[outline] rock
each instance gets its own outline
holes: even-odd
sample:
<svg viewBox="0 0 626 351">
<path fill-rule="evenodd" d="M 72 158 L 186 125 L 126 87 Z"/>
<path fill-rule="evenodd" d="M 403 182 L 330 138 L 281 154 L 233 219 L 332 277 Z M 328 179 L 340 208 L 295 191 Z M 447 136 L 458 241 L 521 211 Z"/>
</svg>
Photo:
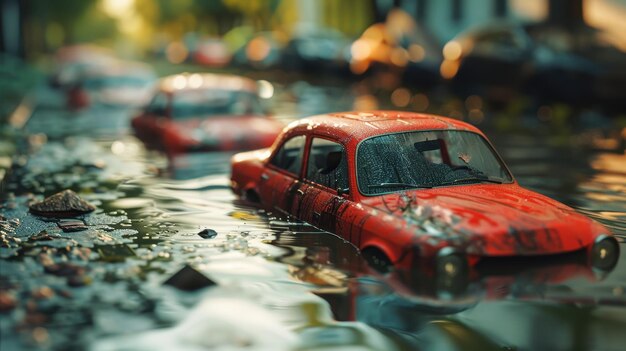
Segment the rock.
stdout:
<svg viewBox="0 0 626 351">
<path fill-rule="evenodd" d="M 30 210 L 33 214 L 49 217 L 70 217 L 91 212 L 95 210 L 95 207 L 79 197 L 76 193 L 71 190 L 66 190 L 50 196 L 42 201 L 31 205 Z"/>
<path fill-rule="evenodd" d="M 53 290 L 49 287 L 47 286 L 43 286 L 41 287 L 36 289 L 32 291 L 31 295 L 36 299 L 47 299 L 53 297 L 55 294 Z"/>
<path fill-rule="evenodd" d="M 204 229 L 197 234 L 204 239 L 211 239 L 217 236 L 218 233 L 214 230 L 210 229 Z"/>
<path fill-rule="evenodd" d="M 65 232 L 74 232 L 87 230 L 88 228 L 82 220 L 70 219 L 64 219 L 62 220 L 61 220 L 57 223 L 59 227 L 60 228 Z"/>
<path fill-rule="evenodd" d="M 92 280 L 90 276 L 84 275 L 74 275 L 76 276 L 71 276 L 67 278 L 67 284 L 72 287 L 79 287 L 91 284 Z"/>
<path fill-rule="evenodd" d="M 0 313 L 2 312 L 6 312 L 10 311 L 16 307 L 17 302 L 14 295 L 6 291 L 0 291 Z"/>
<path fill-rule="evenodd" d="M 186 291 L 193 291 L 218 284 L 213 281 L 192 267 L 187 265 L 180 270 L 166 281 L 164 283 L 165 285 L 169 285 L 181 290 Z"/>
</svg>

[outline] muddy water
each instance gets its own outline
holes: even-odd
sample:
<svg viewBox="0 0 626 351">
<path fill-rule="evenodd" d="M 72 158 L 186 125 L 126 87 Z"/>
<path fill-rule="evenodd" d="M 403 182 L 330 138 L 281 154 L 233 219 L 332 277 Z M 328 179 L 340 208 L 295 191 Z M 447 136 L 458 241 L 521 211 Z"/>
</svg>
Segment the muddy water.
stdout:
<svg viewBox="0 0 626 351">
<path fill-rule="evenodd" d="M 16 195 L 7 197 L 0 212 L 6 217 L 22 220 L 14 235 L 22 240 L 2 250 L 2 287 L 19 298 L 15 309 L 0 316 L 3 350 L 27 347 L 58 349 L 179 349 L 214 348 L 226 345 L 236 348 L 277 350 L 336 349 L 407 350 L 621 350 L 626 339 L 626 260 L 622 258 L 611 273 L 593 271 L 578 257 L 514 261 L 483 267 L 471 277 L 460 282 L 394 272 L 382 275 L 370 269 L 352 244 L 302 223 L 288 222 L 237 198 L 229 191 L 228 154 L 191 154 L 168 160 L 157 152 L 149 151 L 128 133 L 129 111 L 102 108 L 73 114 L 57 107 L 43 105 L 35 111 L 26 129 L 30 136 L 23 146 L 29 150 L 19 161 L 7 188 Z M 626 249 L 626 157 L 623 153 L 589 152 L 573 146 L 557 147 L 536 138 L 493 133 L 491 137 L 521 184 L 557 199 L 606 224 L 620 238 L 622 250 Z M 90 229 L 74 234 L 62 233 L 54 223 L 29 215 L 25 206 L 30 200 L 70 187 L 99 208 L 95 213 L 81 217 Z M 291 91 L 278 92 L 276 109 L 278 118 L 349 109 L 353 99 L 349 96 L 338 97 L 327 89 L 301 84 Z M 89 282 L 78 287 L 69 287 L 65 278 L 42 272 L 41 255 L 87 267 Z M 185 293 L 162 283 L 188 264 L 216 283 L 211 288 Z M 24 246 L 41 229 L 61 237 Z M 213 229 L 218 236 L 206 239 L 197 234 L 204 229 Z M 48 91 L 42 92 L 42 100 L 55 101 Z M 49 287 L 54 293 L 41 296 L 41 287 Z M 77 252 L 86 248 L 92 250 L 81 257 Z M 309 97 L 293 102 L 292 95 Z"/>
</svg>

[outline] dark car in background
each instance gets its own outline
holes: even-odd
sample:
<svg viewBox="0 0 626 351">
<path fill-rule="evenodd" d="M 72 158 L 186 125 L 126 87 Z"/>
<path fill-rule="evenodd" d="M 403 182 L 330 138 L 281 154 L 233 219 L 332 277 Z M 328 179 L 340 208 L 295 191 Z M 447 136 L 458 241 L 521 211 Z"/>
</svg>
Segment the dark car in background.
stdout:
<svg viewBox="0 0 626 351">
<path fill-rule="evenodd" d="M 444 60 L 441 66 L 441 73 L 444 78 L 449 79 L 467 93 L 483 93 L 490 88 L 501 87 L 527 92 L 532 96 L 550 100 L 560 100 L 571 103 L 601 102 L 618 103 L 626 98 L 626 94 L 623 88 L 626 83 L 626 53 L 620 50 L 606 33 L 589 27 L 572 31 L 543 24 L 498 23 L 465 31 L 446 44 L 443 50 Z"/>
<path fill-rule="evenodd" d="M 300 28 L 294 32 L 283 52 L 282 60 L 284 68 L 294 70 L 308 72 L 324 72 L 347 73 L 350 45 L 350 41 L 341 32 L 327 28 Z"/>
<path fill-rule="evenodd" d="M 216 151 L 245 150 L 270 146 L 283 128 L 283 124 L 269 117 L 262 106 L 255 81 L 240 76 L 196 73 L 174 75 L 162 79 L 152 100 L 144 110 L 131 121 L 137 136 L 147 144 L 170 154 L 174 154 L 195 151 Z"/>
</svg>

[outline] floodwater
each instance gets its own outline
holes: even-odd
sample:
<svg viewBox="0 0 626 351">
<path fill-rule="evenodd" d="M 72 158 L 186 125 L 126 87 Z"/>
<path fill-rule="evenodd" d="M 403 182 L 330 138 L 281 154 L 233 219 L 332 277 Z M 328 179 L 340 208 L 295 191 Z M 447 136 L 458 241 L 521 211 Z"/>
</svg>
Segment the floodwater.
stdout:
<svg viewBox="0 0 626 351">
<path fill-rule="evenodd" d="M 458 283 L 396 272 L 381 274 L 369 268 L 357 250 L 347 242 L 302 223 L 289 222 L 235 197 L 229 189 L 229 153 L 197 153 L 168 159 L 158 152 L 147 150 L 129 132 L 130 111 L 99 106 L 79 113 L 64 110 L 55 93 L 43 88 L 36 94 L 39 104 L 25 128 L 24 155 L 17 160 L 6 190 L 14 195 L 7 196 L 0 208 L 2 216 L 21 219 L 13 235 L 20 240 L 0 249 L 2 288 L 18 298 L 17 307 L 0 315 L 1 349 L 186 350 L 208 349 L 293 350 L 622 350 L 626 339 L 626 260 L 622 257 L 612 273 L 593 271 L 578 257 L 568 256 L 549 259 L 516 260 L 481 265 L 471 277 Z M 555 145 L 551 139 L 494 132 L 488 134 L 518 180 L 524 186 L 554 198 L 607 225 L 619 239 L 622 252 L 626 250 L 626 155 L 622 152 L 592 151 L 573 142 Z M 355 99 L 350 89 L 322 87 L 301 82 L 278 88 L 273 107 L 277 118 L 287 120 L 311 114 L 352 109 Z M 34 197 L 41 198 L 70 187 L 99 208 L 95 213 L 81 217 L 89 229 L 75 233 L 63 233 L 55 223 L 29 215 L 26 204 Z M 162 283 L 189 264 L 214 283 L 209 288 L 187 293 Z M 76 277 L 51 273 L 41 268 L 45 260 L 82 266 L 86 271 Z M 53 236 L 51 240 L 32 240 L 42 230 Z M 217 236 L 204 238 L 197 234 L 205 229 L 215 230 Z"/>
</svg>

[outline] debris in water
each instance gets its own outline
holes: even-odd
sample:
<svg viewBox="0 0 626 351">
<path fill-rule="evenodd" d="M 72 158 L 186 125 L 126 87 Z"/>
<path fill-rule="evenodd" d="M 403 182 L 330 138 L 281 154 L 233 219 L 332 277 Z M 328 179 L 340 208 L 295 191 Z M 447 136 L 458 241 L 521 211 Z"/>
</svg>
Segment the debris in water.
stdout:
<svg viewBox="0 0 626 351">
<path fill-rule="evenodd" d="M 51 240 L 62 237 L 58 234 L 54 233 L 49 233 L 45 230 L 43 230 L 37 234 L 31 236 L 31 237 L 27 240 L 32 242 L 35 241 L 49 241 Z"/>
<path fill-rule="evenodd" d="M 79 197 L 76 193 L 71 190 L 66 190 L 50 196 L 42 201 L 34 204 L 30 206 L 30 210 L 33 214 L 49 217 L 70 217 L 91 212 L 95 210 L 95 207 Z"/>
<path fill-rule="evenodd" d="M 229 216 L 236 219 L 243 220 L 256 220 L 260 218 L 258 215 L 252 213 L 241 211 L 233 211 L 227 214 L 229 215 Z"/>
<path fill-rule="evenodd" d="M 74 287 L 78 287 L 87 285 L 91 283 L 92 282 L 92 278 L 86 275 L 74 275 L 76 276 L 71 276 L 67 278 L 67 282 L 69 286 Z"/>
<path fill-rule="evenodd" d="M 125 244 L 116 244 L 114 245 L 107 245 L 97 246 L 96 250 L 102 261 L 109 262 L 123 262 L 127 258 L 137 256 L 132 248 Z"/>
<path fill-rule="evenodd" d="M 210 229 L 204 229 L 197 234 L 204 239 L 211 239 L 217 236 L 218 233 L 214 230 Z"/>
<path fill-rule="evenodd" d="M 213 281 L 192 267 L 188 265 L 186 265 L 166 281 L 164 283 L 165 285 L 169 285 L 181 290 L 186 291 L 193 291 L 218 284 Z"/>
<path fill-rule="evenodd" d="M 7 219 L 0 215 L 0 247 L 9 248 L 13 247 L 17 247 L 21 243 L 21 239 L 14 236 L 15 231 L 20 224 L 20 219 Z"/>
<path fill-rule="evenodd" d="M 86 271 L 84 267 L 74 264 L 66 262 L 59 262 L 61 263 L 43 264 L 45 272 L 55 275 L 68 277 L 80 275 L 84 275 Z"/>
<path fill-rule="evenodd" d="M 56 294 L 55 293 L 50 287 L 46 286 L 42 286 L 42 287 L 36 289 L 32 291 L 32 296 L 36 299 L 47 299 L 52 297 Z"/>
<path fill-rule="evenodd" d="M 60 220 L 58 223 L 59 228 L 60 228 L 65 232 L 72 232 L 83 231 L 88 229 L 84 222 L 82 220 L 72 219 L 63 219 L 65 220 Z"/>
</svg>

